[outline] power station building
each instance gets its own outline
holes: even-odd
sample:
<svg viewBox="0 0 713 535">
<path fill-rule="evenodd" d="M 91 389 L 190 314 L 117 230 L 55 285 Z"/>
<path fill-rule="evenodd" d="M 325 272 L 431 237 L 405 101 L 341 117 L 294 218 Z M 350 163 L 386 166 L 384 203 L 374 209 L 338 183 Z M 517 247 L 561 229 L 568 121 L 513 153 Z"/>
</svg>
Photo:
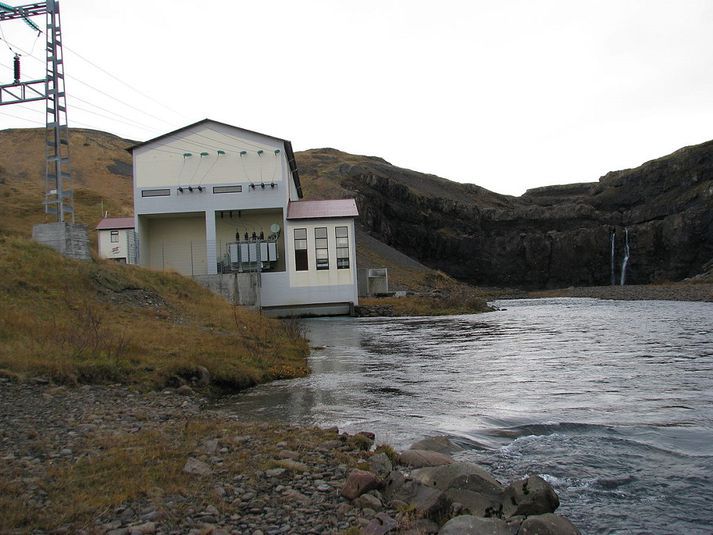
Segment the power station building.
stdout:
<svg viewBox="0 0 713 535">
<path fill-rule="evenodd" d="M 134 218 L 137 264 L 153 269 L 178 271 L 224 293 L 241 304 L 254 305 L 279 315 L 348 313 L 358 300 L 354 219 L 358 214 L 354 200 L 304 201 L 291 142 L 207 119 L 129 148 L 133 156 Z"/>
</svg>

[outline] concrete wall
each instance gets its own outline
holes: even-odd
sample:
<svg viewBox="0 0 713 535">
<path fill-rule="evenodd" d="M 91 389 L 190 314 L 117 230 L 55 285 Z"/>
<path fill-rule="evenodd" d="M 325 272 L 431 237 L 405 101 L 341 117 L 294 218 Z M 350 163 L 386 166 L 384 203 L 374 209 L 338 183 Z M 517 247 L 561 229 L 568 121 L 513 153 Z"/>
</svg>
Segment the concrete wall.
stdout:
<svg viewBox="0 0 713 535">
<path fill-rule="evenodd" d="M 33 226 L 33 240 L 51 247 L 67 257 L 82 260 L 87 260 L 91 258 L 90 254 L 88 233 L 85 224 L 57 223 L 39 224 Z"/>
<path fill-rule="evenodd" d="M 261 273 L 261 303 L 263 307 L 292 306 L 311 304 L 344 303 L 358 304 L 358 298 L 355 285 L 346 284 L 334 285 L 319 285 L 296 287 L 290 285 L 288 273 Z"/>
<path fill-rule="evenodd" d="M 257 307 L 260 297 L 260 273 L 230 273 L 228 274 L 202 275 L 193 277 L 195 281 L 211 290 L 215 293 L 223 297 L 232 304 L 243 306 Z"/>
</svg>

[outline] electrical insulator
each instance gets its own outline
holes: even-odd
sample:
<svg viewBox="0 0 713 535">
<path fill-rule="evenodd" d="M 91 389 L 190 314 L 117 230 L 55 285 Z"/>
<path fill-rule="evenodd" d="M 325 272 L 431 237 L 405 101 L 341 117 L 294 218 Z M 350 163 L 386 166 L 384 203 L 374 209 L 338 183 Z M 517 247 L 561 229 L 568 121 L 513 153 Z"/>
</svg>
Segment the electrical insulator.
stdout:
<svg viewBox="0 0 713 535">
<path fill-rule="evenodd" d="M 15 54 L 14 59 L 14 83 L 16 84 L 20 82 L 21 73 L 20 62 L 20 58 L 19 54 Z"/>
</svg>

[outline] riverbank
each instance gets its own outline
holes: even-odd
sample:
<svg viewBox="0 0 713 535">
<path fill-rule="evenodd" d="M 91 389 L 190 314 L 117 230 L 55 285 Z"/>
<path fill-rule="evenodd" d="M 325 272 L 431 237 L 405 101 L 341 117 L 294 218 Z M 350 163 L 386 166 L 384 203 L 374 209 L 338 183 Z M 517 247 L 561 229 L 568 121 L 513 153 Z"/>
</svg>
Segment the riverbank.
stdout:
<svg viewBox="0 0 713 535">
<path fill-rule="evenodd" d="M 650 285 L 605 286 L 589 287 L 573 287 L 562 289 L 534 291 L 527 292 L 526 297 L 531 298 L 576 297 L 618 300 L 655 300 L 678 301 L 713 301 L 713 283 L 706 283 L 681 282 Z M 508 298 L 507 294 L 501 298 Z"/>
<path fill-rule="evenodd" d="M 410 450 L 399 457 L 390 447 L 374 447 L 371 433 L 348 435 L 337 430 L 244 421 L 233 414 L 209 407 L 206 399 L 196 395 L 181 395 L 174 389 L 141 393 L 122 385 L 69 387 L 49 385 L 41 381 L 17 384 L 0 377 L 0 533 L 103 533 L 111 535 L 189 533 L 193 535 L 209 534 L 396 533 L 464 533 L 456 524 L 455 531 L 444 531 L 439 527 L 452 517 L 501 529 L 526 523 L 554 523 L 562 534 L 578 533 L 566 519 L 550 513 L 560 504 L 552 488 L 537 477 L 502 485 L 473 464 L 455 463 L 445 454 L 431 451 L 445 446 L 442 441 L 423 445 L 424 450 Z M 418 466 L 447 465 L 450 487 L 433 489 L 432 470 Z M 461 488 L 476 475 L 483 489 Z M 463 514 L 483 506 L 476 521 Z M 501 504 L 506 496 L 505 513 Z"/>
</svg>

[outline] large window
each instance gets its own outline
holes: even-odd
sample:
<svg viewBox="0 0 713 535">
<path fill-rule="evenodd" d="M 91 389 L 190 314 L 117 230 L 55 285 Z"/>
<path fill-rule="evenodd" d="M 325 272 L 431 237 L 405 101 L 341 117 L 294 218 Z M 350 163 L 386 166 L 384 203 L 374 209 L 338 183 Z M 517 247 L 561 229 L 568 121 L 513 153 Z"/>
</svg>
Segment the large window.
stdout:
<svg viewBox="0 0 713 535">
<path fill-rule="evenodd" d="M 329 253 L 328 246 L 327 227 L 317 227 L 315 230 L 315 241 L 316 263 L 316 270 L 329 270 Z"/>
<path fill-rule="evenodd" d="M 295 264 L 295 269 L 298 271 L 304 271 L 308 270 L 307 232 L 306 228 L 296 228 L 294 231 Z"/>
<path fill-rule="evenodd" d="M 348 227 L 346 226 L 335 227 L 336 245 L 337 269 L 349 269 L 350 265 L 349 252 L 349 248 Z"/>
</svg>

